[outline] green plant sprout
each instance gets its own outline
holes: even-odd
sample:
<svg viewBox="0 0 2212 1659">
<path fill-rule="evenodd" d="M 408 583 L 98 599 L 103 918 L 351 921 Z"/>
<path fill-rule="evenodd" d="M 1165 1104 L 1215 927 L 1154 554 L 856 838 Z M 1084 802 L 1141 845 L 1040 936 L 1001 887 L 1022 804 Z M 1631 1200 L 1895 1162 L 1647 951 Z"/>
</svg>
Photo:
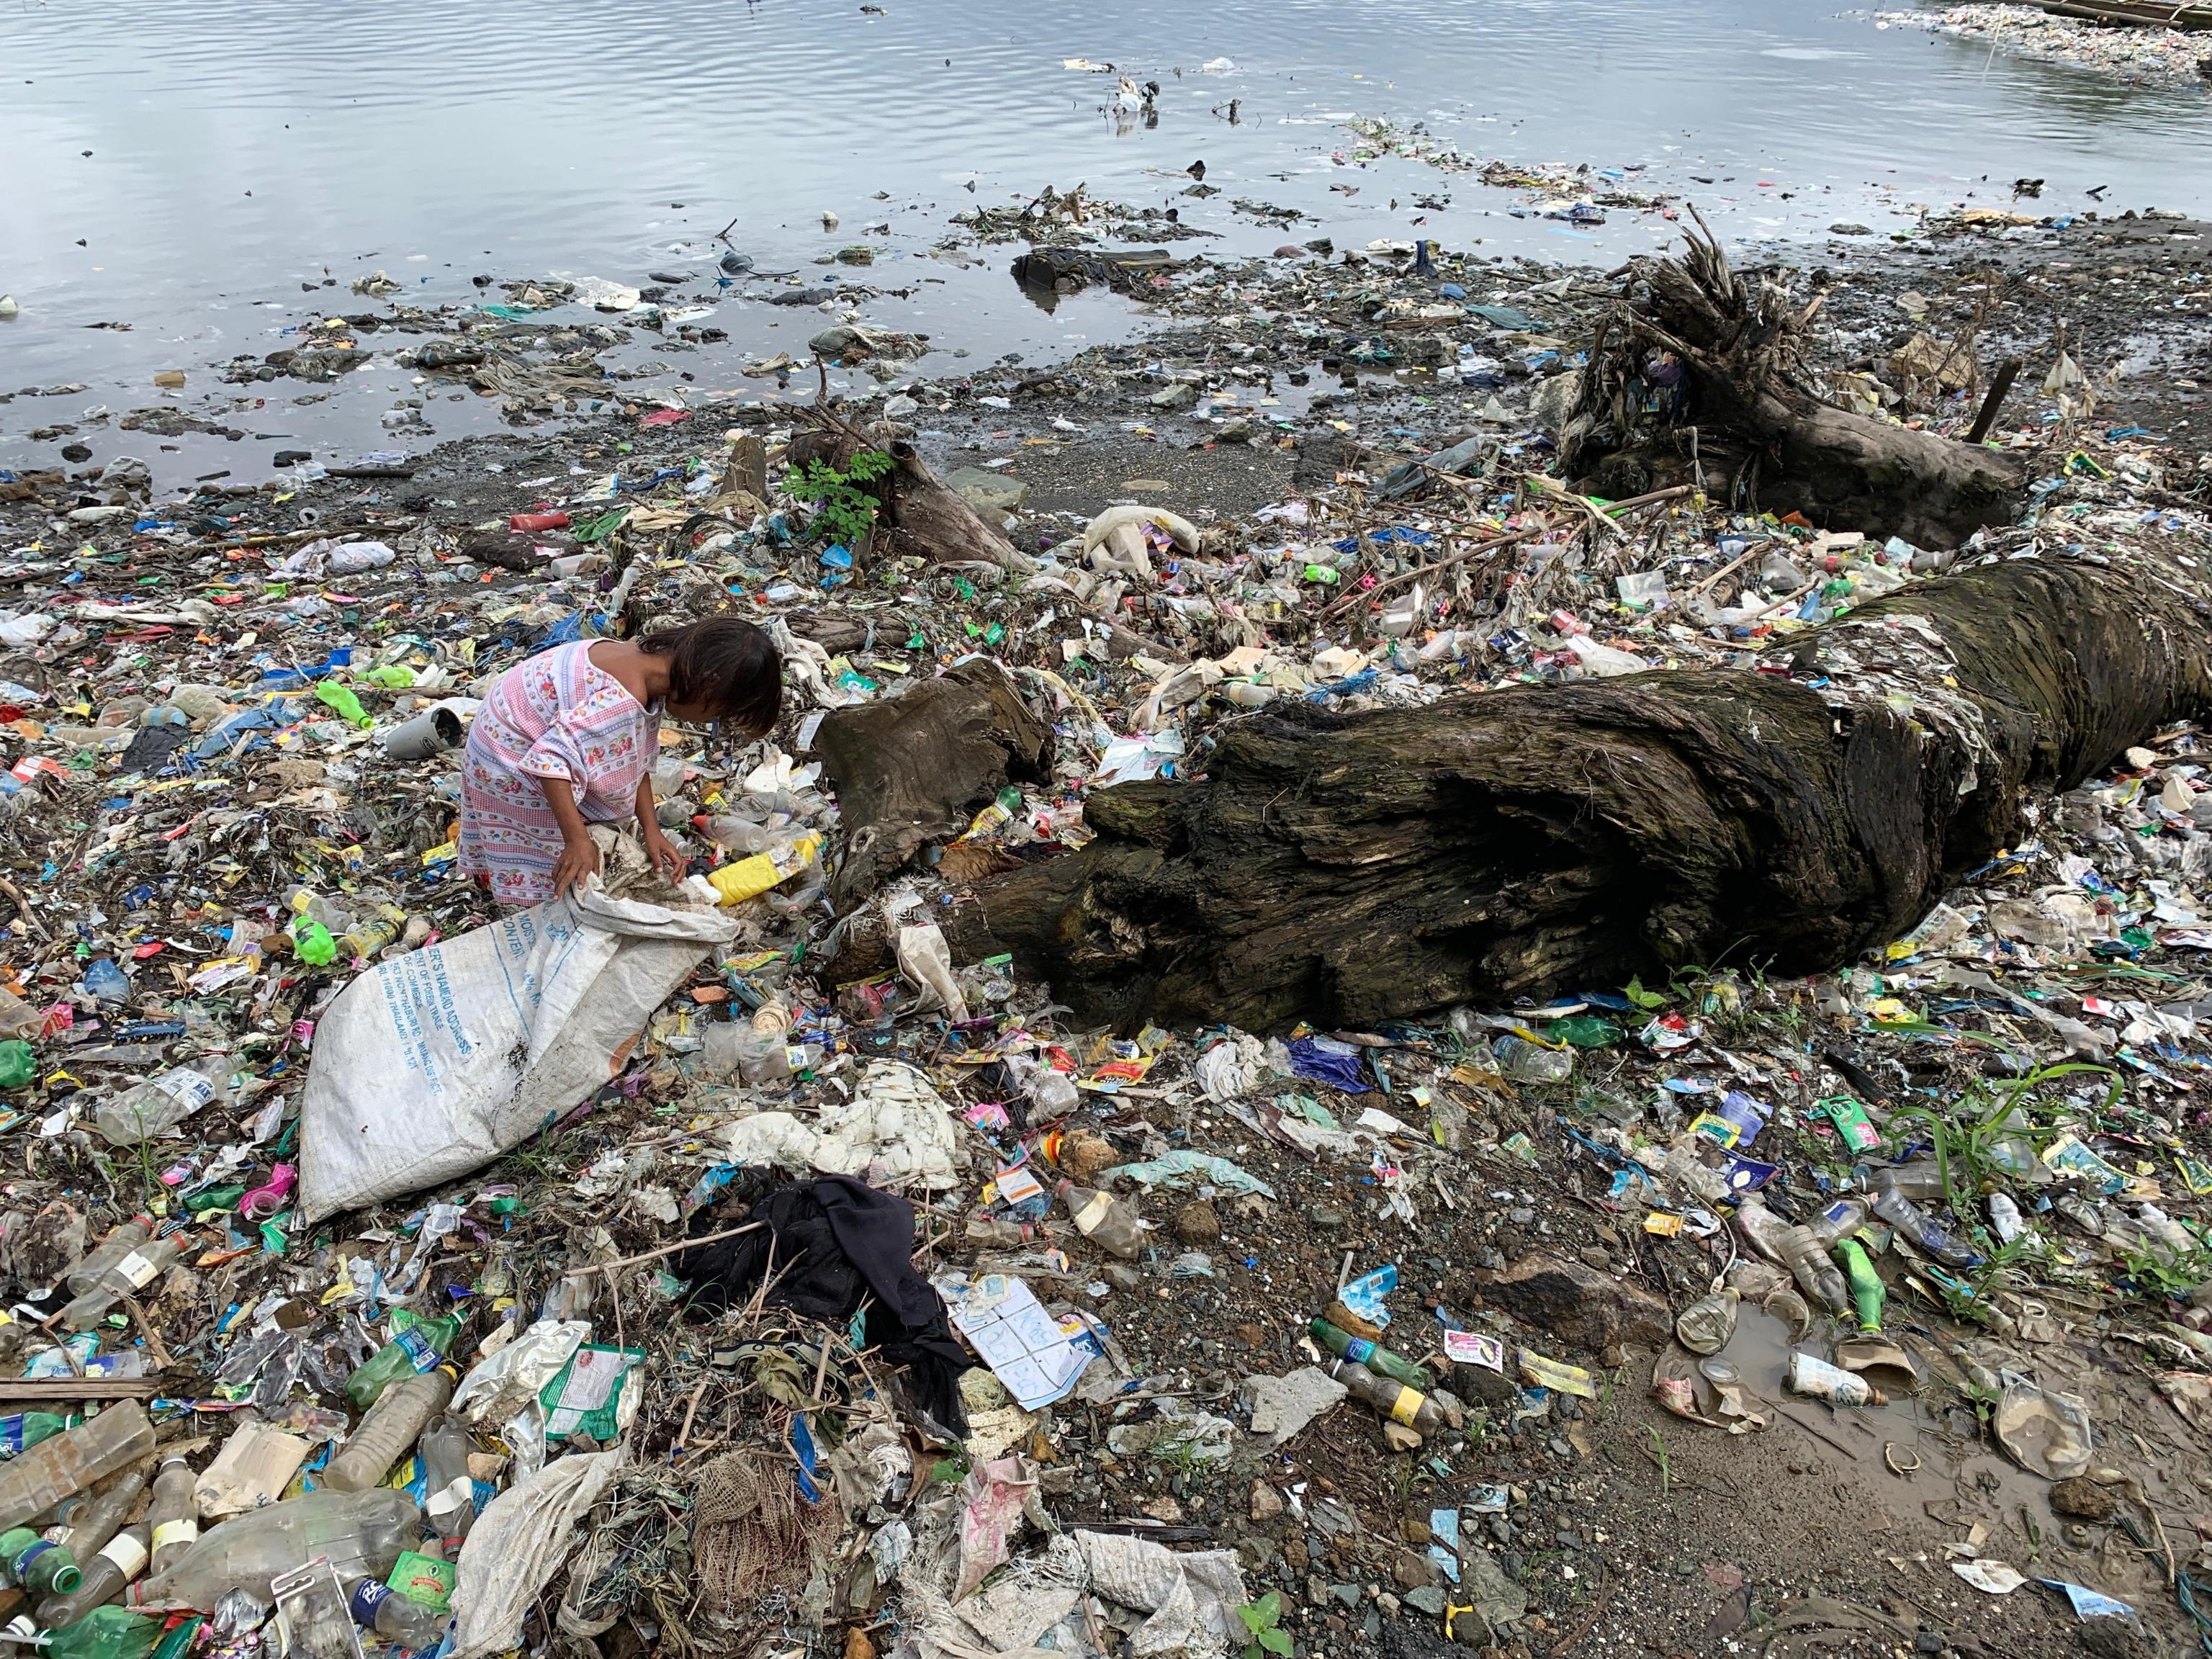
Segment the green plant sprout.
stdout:
<svg viewBox="0 0 2212 1659">
<path fill-rule="evenodd" d="M 1251 1638 L 1244 1646 L 1239 1659 L 1261 1659 L 1263 1653 L 1287 1657 L 1293 1652 L 1293 1640 L 1288 1632 L 1279 1627 L 1283 1608 L 1280 1592 L 1270 1590 L 1255 1602 L 1238 1607 L 1236 1611 Z"/>
<path fill-rule="evenodd" d="M 842 469 L 817 458 L 787 471 L 784 485 L 787 494 L 813 508 L 812 526 L 827 539 L 859 553 L 873 528 L 879 503 L 866 487 L 890 472 L 894 464 L 890 455 L 878 450 L 861 450 L 854 454 Z"/>
</svg>

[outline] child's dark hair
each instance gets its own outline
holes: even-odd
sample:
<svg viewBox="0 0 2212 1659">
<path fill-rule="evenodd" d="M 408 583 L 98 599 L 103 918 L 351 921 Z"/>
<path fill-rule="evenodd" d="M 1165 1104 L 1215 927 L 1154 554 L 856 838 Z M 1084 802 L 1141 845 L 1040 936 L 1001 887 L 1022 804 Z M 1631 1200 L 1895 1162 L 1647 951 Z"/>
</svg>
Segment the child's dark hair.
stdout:
<svg viewBox="0 0 2212 1659">
<path fill-rule="evenodd" d="M 641 651 L 671 658 L 670 702 L 709 708 L 713 715 L 756 738 L 774 729 L 781 714 L 782 681 L 780 654 L 765 632 L 750 622 L 730 617 L 718 617 L 647 634 L 636 641 Z"/>
</svg>

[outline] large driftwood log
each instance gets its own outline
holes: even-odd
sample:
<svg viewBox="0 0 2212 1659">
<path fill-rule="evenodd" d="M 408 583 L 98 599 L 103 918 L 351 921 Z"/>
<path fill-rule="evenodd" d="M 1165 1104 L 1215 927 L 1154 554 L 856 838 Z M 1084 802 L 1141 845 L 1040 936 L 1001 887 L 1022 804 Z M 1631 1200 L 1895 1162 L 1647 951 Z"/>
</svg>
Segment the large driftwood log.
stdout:
<svg viewBox="0 0 2212 1659">
<path fill-rule="evenodd" d="M 1662 484 L 1693 480 L 1735 506 L 1802 514 L 1815 524 L 1941 548 L 1957 545 L 1978 529 L 2014 519 L 2027 480 L 2017 457 L 1833 407 L 1815 395 L 1802 347 L 1821 300 L 1800 302 L 1771 273 L 1754 284 L 1731 269 L 1716 238 L 1694 231 L 1681 258 L 1632 260 L 1622 299 L 1598 327 L 1577 406 L 1564 433 L 1563 463 L 1604 495 L 1631 495 Z"/>
<path fill-rule="evenodd" d="M 2048 555 L 2011 557 L 1914 586 L 1839 620 L 1798 646 L 1796 675 L 1685 671 L 1496 692 L 1350 717 L 1264 713 L 1226 730 L 1202 781 L 1109 787 L 1088 803 L 1097 839 L 1079 854 L 984 882 L 950 927 L 957 950 L 1008 949 L 1082 1016 L 1114 1021 L 1221 1019 L 1258 1029 L 1297 1018 L 1359 1024 L 1458 1001 L 1612 987 L 1684 964 L 1764 966 L 1787 975 L 1824 969 L 1908 929 L 1955 877 L 2018 837 L 2033 794 L 2071 787 L 2161 723 L 2205 710 L 2212 684 L 2206 581 L 2149 541 L 2112 549 L 2109 568 Z"/>
<path fill-rule="evenodd" d="M 1040 783 L 1050 778 L 1054 732 L 1029 710 L 1015 684 L 1002 669 L 987 659 L 973 659 L 896 698 L 834 711 L 823 720 L 813 740 L 839 800 L 842 845 L 829 891 L 837 909 L 848 909 L 925 845 L 952 837 L 1009 780 Z"/>
</svg>

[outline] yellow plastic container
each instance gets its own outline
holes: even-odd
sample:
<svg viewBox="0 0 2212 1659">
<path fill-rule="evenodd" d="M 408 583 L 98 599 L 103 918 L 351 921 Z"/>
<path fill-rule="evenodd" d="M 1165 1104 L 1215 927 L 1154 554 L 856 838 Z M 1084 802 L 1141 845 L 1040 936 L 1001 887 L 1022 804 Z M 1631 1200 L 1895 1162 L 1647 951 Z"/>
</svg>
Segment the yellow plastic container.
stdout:
<svg viewBox="0 0 2212 1659">
<path fill-rule="evenodd" d="M 706 877 L 720 896 L 719 903 L 723 907 L 736 905 L 769 890 L 817 861 L 823 842 L 820 835 L 808 835 L 779 850 L 753 854 L 725 866 Z"/>
</svg>

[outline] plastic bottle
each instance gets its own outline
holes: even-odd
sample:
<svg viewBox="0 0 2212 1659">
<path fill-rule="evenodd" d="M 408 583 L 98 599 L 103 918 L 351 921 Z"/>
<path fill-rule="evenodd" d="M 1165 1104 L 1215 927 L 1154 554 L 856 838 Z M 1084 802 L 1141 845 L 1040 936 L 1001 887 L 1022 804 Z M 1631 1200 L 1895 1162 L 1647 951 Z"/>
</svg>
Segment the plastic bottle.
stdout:
<svg viewBox="0 0 2212 1659">
<path fill-rule="evenodd" d="M 1754 1254 L 1778 1267 L 1787 1267 L 1788 1260 L 1783 1250 L 1783 1238 L 1790 1228 L 1756 1196 L 1747 1196 L 1739 1204 L 1735 1218 L 1737 1229 Z"/>
<path fill-rule="evenodd" d="M 1352 1359 L 1332 1360 L 1328 1374 L 1345 1385 L 1350 1393 L 1382 1415 L 1425 1436 L 1449 1425 L 1450 1420 L 1439 1403 L 1424 1393 L 1376 1374 Z"/>
<path fill-rule="evenodd" d="M 1878 1192 L 1874 1210 L 1912 1244 L 1948 1266 L 1969 1268 L 1981 1265 L 1985 1258 L 1954 1237 L 1949 1228 L 1893 1187 Z"/>
<path fill-rule="evenodd" d="M 14 1528 L 57 1508 L 66 1499 L 93 1486 L 105 1477 L 154 1453 L 155 1431 L 143 1407 L 135 1401 L 116 1402 L 77 1427 L 46 1441 L 0 1467 L 0 1528 Z"/>
<path fill-rule="evenodd" d="M 1857 1233 L 1863 1226 L 1870 1208 L 1864 1200 L 1856 1198 L 1844 1198 L 1832 1204 L 1809 1224 L 1826 1245 L 1831 1248 Z"/>
<path fill-rule="evenodd" d="M 724 908 L 738 903 L 768 891 L 816 862 L 823 844 L 822 836 L 810 832 L 780 848 L 740 859 L 710 873 L 706 879 L 714 886 Z"/>
<path fill-rule="evenodd" d="M 210 1104 L 228 1102 L 233 1064 L 228 1055 L 213 1054 L 154 1077 L 120 1095 L 100 1101 L 95 1109 L 94 1125 L 112 1146 L 133 1146 L 157 1138 Z"/>
<path fill-rule="evenodd" d="M 1362 1365 L 1372 1372 L 1425 1394 L 1435 1387 L 1428 1371 L 1367 1340 L 1347 1332 L 1322 1318 L 1311 1319 L 1308 1330 L 1315 1340 L 1330 1352 Z"/>
<path fill-rule="evenodd" d="M 74 1558 L 82 1561 L 97 1553 L 121 1528 L 125 1519 L 136 1508 L 148 1485 L 144 1473 L 131 1469 L 97 1495 L 86 1498 L 65 1518 L 67 1523 L 56 1540 L 68 1547 Z"/>
<path fill-rule="evenodd" d="M 81 1583 L 70 1592 L 49 1597 L 37 1607 L 37 1617 L 43 1628 L 52 1630 L 70 1626 L 92 1609 L 115 1600 L 143 1571 L 149 1560 L 150 1527 L 143 1522 L 120 1530 L 98 1551 L 83 1571 Z"/>
<path fill-rule="evenodd" d="M 182 1245 L 176 1237 L 155 1240 L 125 1255 L 100 1276 L 97 1282 L 64 1307 L 60 1317 L 64 1327 L 74 1333 L 88 1329 L 105 1318 L 120 1296 L 137 1293 L 155 1280 L 180 1256 Z"/>
<path fill-rule="evenodd" d="M 369 959 L 397 940 L 408 922 L 405 912 L 387 903 L 377 906 L 377 915 L 356 921 L 353 927 L 337 937 L 335 942 L 341 954 L 352 957 Z"/>
<path fill-rule="evenodd" d="M 389 1385 L 327 1465 L 319 1484 L 336 1492 L 360 1491 L 380 1482 L 450 1401 L 459 1372 L 451 1365 L 441 1365 L 428 1373 L 401 1377 Z"/>
<path fill-rule="evenodd" d="M 1727 1346 L 1735 1333 L 1741 1295 L 1734 1287 L 1724 1286 L 1711 1291 L 1688 1306 L 1676 1317 L 1676 1336 L 1685 1348 L 1698 1355 L 1713 1355 Z"/>
<path fill-rule="evenodd" d="M 1572 1048 L 1551 1049 L 1510 1033 L 1498 1037 L 1492 1046 L 1497 1064 L 1504 1077 L 1523 1083 L 1554 1083 L 1565 1081 L 1572 1073 L 1576 1059 Z"/>
<path fill-rule="evenodd" d="M 1866 1192 L 1877 1194 L 1885 1190 L 1893 1191 L 1917 1201 L 1941 1200 L 1948 1197 L 1940 1166 L 1933 1158 L 1891 1166 L 1861 1166 L 1853 1170 L 1853 1182 Z"/>
<path fill-rule="evenodd" d="M 389 1384 L 404 1376 L 428 1372 L 440 1364 L 460 1333 L 462 1321 L 457 1315 L 420 1320 L 396 1335 L 348 1376 L 343 1391 L 348 1401 L 357 1410 L 366 1411 L 374 1405 Z"/>
<path fill-rule="evenodd" d="M 1038 1230 L 1030 1224 L 978 1214 L 970 1216 L 966 1223 L 965 1239 L 969 1243 L 993 1249 L 1018 1249 L 1038 1237 Z"/>
<path fill-rule="evenodd" d="M 2186 1256 L 2199 1253 L 2204 1248 L 2197 1237 L 2154 1204 L 2145 1202 L 2139 1206 L 2136 1219 L 2150 1239 L 2160 1248 L 2169 1252 Z"/>
<path fill-rule="evenodd" d="M 65 1595 L 77 1589 L 84 1576 L 68 1550 L 49 1541 L 40 1533 L 27 1527 L 18 1527 L 0 1534 L 0 1572 L 9 1584 L 19 1586 L 35 1596 Z"/>
<path fill-rule="evenodd" d="M 732 814 L 711 816 L 699 815 L 692 819 L 695 827 L 708 841 L 741 856 L 767 852 L 772 845 L 772 834 L 764 824 Z"/>
<path fill-rule="evenodd" d="M 349 1585 L 349 1607 L 356 1623 L 399 1648 L 411 1652 L 427 1650 L 439 1645 L 453 1620 L 452 1613 L 415 1601 L 375 1577 L 364 1577 Z"/>
<path fill-rule="evenodd" d="M 0 1089 L 14 1089 L 27 1085 L 37 1074 L 37 1063 L 35 1053 L 27 1042 L 17 1038 L 0 1042 Z"/>
<path fill-rule="evenodd" d="M 406 1492 L 381 1486 L 356 1492 L 313 1492 L 239 1516 L 213 1527 L 174 1561 L 131 1589 L 130 1606 L 181 1605 L 206 1611 L 229 1589 L 245 1589 L 264 1602 L 271 1599 L 270 1579 L 325 1554 L 342 1580 L 358 1574 L 382 1578 L 420 1534 L 420 1510 Z"/>
<path fill-rule="evenodd" d="M 1143 1246 L 1141 1225 L 1133 1210 L 1109 1194 L 1075 1185 L 1073 1182 L 1063 1180 L 1056 1188 L 1079 1231 L 1114 1255 L 1126 1261 L 1136 1259 Z"/>
<path fill-rule="evenodd" d="M 1845 1239 L 1833 1248 L 1844 1266 L 1861 1332 L 1879 1333 L 1881 1328 L 1885 1288 L 1863 1245 L 1855 1239 Z"/>
<path fill-rule="evenodd" d="M 419 1448 L 427 1494 L 425 1510 L 434 1528 L 444 1538 L 466 1538 L 477 1518 L 473 1480 L 468 1461 L 475 1445 L 465 1426 L 457 1418 L 448 1415 L 440 1418 L 423 1436 Z"/>
<path fill-rule="evenodd" d="M 68 1274 L 64 1283 L 73 1297 L 90 1290 L 109 1269 L 149 1238 L 152 1229 L 149 1219 L 136 1217 L 112 1230 Z"/>
<path fill-rule="evenodd" d="M 1845 1311 L 1850 1306 L 1848 1283 L 1828 1254 L 1826 1243 L 1817 1225 L 1802 1224 L 1787 1228 L 1781 1239 L 1785 1262 L 1805 1293 L 1835 1312 Z"/>
<path fill-rule="evenodd" d="M 1826 1401 L 1835 1406 L 1881 1405 L 1887 1403 L 1884 1395 L 1860 1375 L 1842 1370 L 1800 1350 L 1792 1350 L 1784 1383 L 1794 1393 Z"/>
<path fill-rule="evenodd" d="M 172 1457 L 162 1463 L 154 1481 L 149 1516 L 153 1570 L 157 1575 L 173 1565 L 199 1538 L 195 1474 L 182 1457 Z"/>
</svg>

